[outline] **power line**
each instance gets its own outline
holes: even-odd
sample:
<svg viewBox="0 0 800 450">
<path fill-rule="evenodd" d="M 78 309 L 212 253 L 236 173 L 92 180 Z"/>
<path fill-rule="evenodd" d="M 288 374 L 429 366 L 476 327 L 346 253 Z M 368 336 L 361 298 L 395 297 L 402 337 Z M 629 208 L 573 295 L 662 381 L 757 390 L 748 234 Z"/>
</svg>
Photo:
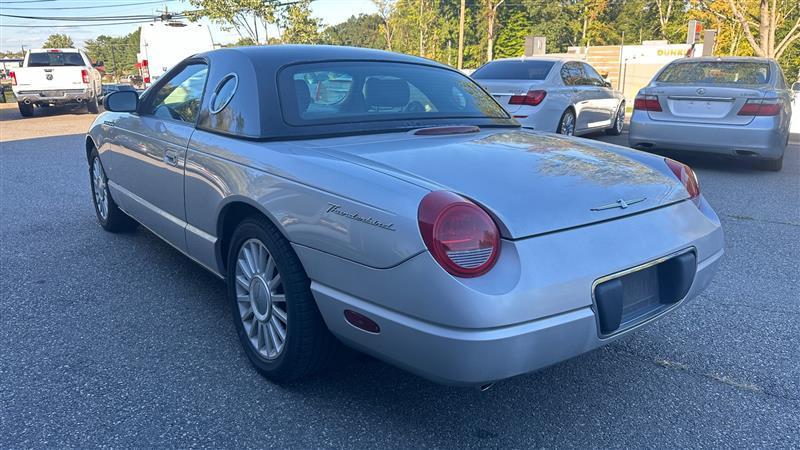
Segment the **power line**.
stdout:
<svg viewBox="0 0 800 450">
<path fill-rule="evenodd" d="M 126 3 L 111 5 L 102 5 L 66 7 L 30 7 L 32 8 L 24 7 L 3 7 L 4 10 L 75 10 L 96 9 L 100 9 L 130 6 L 134 6 L 150 4 L 160 4 L 177 1 L 179 0 L 162 0 L 160 1 L 152 1 L 133 3 Z M 0 4 L 4 4 L 6 2 L 0 2 Z M 52 0 L 45 0 L 50 1 Z"/>
<path fill-rule="evenodd" d="M 28 3 L 32 3 L 51 2 L 56 0 L 19 0 L 17 1 L 0 1 L 0 5 L 5 4 L 15 4 Z"/>
<path fill-rule="evenodd" d="M 113 16 L 31 16 L 4 14 L 0 13 L 0 17 L 5 17 L 21 19 L 41 20 L 50 21 L 70 21 L 77 22 L 92 21 L 115 20 L 135 20 L 156 19 L 161 18 L 161 16 L 147 15 L 135 15 Z M 170 14 L 170 18 L 182 18 L 184 14 L 178 13 Z"/>
<path fill-rule="evenodd" d="M 153 20 L 135 20 L 133 21 L 127 21 L 117 22 L 80 24 L 62 25 L 12 25 L 0 24 L 0 28 L 78 28 L 98 26 L 107 26 L 131 24 L 148 23 L 155 21 Z"/>
</svg>

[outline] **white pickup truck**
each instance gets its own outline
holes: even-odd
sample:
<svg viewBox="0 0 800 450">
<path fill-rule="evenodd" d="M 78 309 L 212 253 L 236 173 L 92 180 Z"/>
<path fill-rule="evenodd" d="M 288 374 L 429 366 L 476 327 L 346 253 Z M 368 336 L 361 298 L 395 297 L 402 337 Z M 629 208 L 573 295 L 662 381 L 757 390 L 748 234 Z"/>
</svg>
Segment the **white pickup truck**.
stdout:
<svg viewBox="0 0 800 450">
<path fill-rule="evenodd" d="M 96 114 L 99 110 L 99 100 L 102 90 L 101 74 L 95 69 L 87 55 L 82 50 L 71 48 L 61 49 L 35 49 L 27 52 L 21 67 L 9 73 L 12 83 L 12 89 L 17 99 L 20 113 L 25 117 L 33 116 L 35 106 L 41 107 L 74 103 L 86 105 L 89 112 Z"/>
</svg>

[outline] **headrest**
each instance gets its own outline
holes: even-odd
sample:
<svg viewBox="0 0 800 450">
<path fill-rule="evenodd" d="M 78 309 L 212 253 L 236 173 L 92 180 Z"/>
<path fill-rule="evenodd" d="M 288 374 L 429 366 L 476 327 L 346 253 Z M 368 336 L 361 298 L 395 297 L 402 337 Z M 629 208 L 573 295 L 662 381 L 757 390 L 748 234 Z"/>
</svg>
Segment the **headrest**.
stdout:
<svg viewBox="0 0 800 450">
<path fill-rule="evenodd" d="M 373 77 L 366 80 L 364 88 L 364 97 L 367 107 L 404 107 L 409 103 L 410 93 L 409 85 L 406 81 L 398 79 L 386 79 Z"/>
<path fill-rule="evenodd" d="M 311 101 L 311 97 L 310 93 L 309 86 L 304 80 L 294 80 L 294 84 L 295 94 L 297 101 L 298 113 L 301 114 L 305 112 L 308 108 Z"/>
<path fill-rule="evenodd" d="M 756 84 L 765 84 L 767 81 L 765 74 L 761 72 L 757 72 L 755 75 L 755 78 Z"/>
</svg>

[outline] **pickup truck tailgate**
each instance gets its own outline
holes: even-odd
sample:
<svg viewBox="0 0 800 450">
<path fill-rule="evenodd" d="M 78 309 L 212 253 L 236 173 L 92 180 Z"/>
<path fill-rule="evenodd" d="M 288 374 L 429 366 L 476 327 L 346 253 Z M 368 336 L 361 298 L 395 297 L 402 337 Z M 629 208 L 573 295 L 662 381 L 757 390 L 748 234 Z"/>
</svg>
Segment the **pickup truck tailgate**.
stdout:
<svg viewBox="0 0 800 450">
<path fill-rule="evenodd" d="M 53 66 L 55 67 L 33 67 L 19 68 L 14 70 L 16 75 L 17 83 L 17 89 L 22 90 L 26 90 L 26 88 L 32 88 L 38 91 L 54 91 L 75 89 L 79 89 L 84 87 L 82 71 L 83 67 L 60 66 L 62 67 Z"/>
</svg>

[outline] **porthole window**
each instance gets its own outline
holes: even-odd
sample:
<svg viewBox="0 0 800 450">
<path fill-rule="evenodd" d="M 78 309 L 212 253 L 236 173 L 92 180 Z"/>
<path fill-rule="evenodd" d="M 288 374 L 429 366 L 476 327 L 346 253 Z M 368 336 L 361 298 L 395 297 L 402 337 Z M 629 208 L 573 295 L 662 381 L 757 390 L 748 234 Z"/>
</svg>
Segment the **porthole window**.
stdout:
<svg viewBox="0 0 800 450">
<path fill-rule="evenodd" d="M 217 86 L 212 96 L 210 104 L 210 112 L 214 114 L 218 113 L 227 106 L 235 93 L 238 86 L 238 78 L 236 74 L 232 73 L 223 78 Z"/>
</svg>

